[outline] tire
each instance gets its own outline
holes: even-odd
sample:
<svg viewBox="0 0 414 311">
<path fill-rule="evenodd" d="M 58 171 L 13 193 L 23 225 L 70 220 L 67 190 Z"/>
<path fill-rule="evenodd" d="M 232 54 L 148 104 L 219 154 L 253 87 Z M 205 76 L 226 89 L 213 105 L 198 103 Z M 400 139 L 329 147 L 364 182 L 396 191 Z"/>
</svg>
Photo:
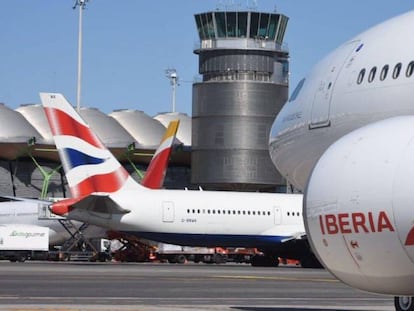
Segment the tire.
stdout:
<svg viewBox="0 0 414 311">
<path fill-rule="evenodd" d="M 277 257 L 273 256 L 266 256 L 260 255 L 256 255 L 252 257 L 251 261 L 251 265 L 257 267 L 278 267 L 279 263 L 279 261 Z"/>
<path fill-rule="evenodd" d="M 26 257 L 25 255 L 22 255 L 18 257 L 18 261 L 21 262 L 25 262 L 27 258 Z"/>
<path fill-rule="evenodd" d="M 300 259 L 301 266 L 304 268 L 315 268 L 320 269 L 324 267 L 322 265 L 314 255 L 309 255 Z"/>
<path fill-rule="evenodd" d="M 213 257 L 213 259 L 214 263 L 219 264 L 223 264 L 227 262 L 227 258 L 221 254 L 215 254 Z"/>
<path fill-rule="evenodd" d="M 183 255 L 177 255 L 176 258 L 176 263 L 180 264 L 184 264 L 186 261 L 186 257 Z"/>
<path fill-rule="evenodd" d="M 408 296 L 397 296 L 395 297 L 394 298 L 394 303 L 396 311 L 414 311 L 414 297 Z"/>
</svg>

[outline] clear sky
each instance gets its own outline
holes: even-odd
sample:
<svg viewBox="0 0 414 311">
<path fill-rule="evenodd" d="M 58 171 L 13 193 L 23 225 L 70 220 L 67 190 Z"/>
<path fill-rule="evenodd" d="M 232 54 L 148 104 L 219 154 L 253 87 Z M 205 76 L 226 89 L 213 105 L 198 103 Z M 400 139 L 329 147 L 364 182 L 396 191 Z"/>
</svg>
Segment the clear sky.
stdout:
<svg viewBox="0 0 414 311">
<path fill-rule="evenodd" d="M 198 58 L 193 52 L 198 40 L 193 14 L 219 9 L 242 10 L 256 5 L 258 11 L 277 11 L 290 17 L 285 38 L 290 54 L 291 90 L 316 62 L 337 46 L 369 27 L 389 18 L 414 9 L 414 3 L 409 0 L 380 1 L 376 0 L 259 0 L 255 1 L 237 0 L 153 0 L 149 1 L 135 0 L 89 0 L 84 13 L 82 106 L 96 107 L 106 113 L 122 108 L 141 110 L 152 116 L 158 113 L 171 110 L 171 86 L 165 75 L 165 68 L 175 68 L 182 82 L 177 91 L 177 110 L 191 115 L 192 97 L 192 81 L 198 74 Z M 15 0 L 0 2 L 1 37 L 0 60 L 0 101 L 13 109 L 22 104 L 40 102 L 38 92 L 43 91 L 62 92 L 72 104 L 76 106 L 78 17 L 78 10 L 72 10 L 74 0 Z"/>
</svg>

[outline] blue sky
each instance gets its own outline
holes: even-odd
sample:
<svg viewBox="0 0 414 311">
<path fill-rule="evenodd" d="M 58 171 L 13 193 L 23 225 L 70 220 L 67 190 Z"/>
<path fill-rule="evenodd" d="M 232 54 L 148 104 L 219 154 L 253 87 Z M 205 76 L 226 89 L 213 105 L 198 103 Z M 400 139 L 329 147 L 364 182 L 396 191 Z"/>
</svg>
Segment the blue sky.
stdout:
<svg viewBox="0 0 414 311">
<path fill-rule="evenodd" d="M 407 0 L 379 1 L 375 0 L 281 0 L 277 1 L 263 0 L 254 1 L 222 0 L 179 0 L 175 1 L 159 0 L 148 1 L 130 0 L 90 0 L 84 12 L 82 106 L 96 107 L 107 113 L 115 109 L 125 108 L 141 110 L 152 116 L 158 113 L 171 110 L 171 87 L 164 73 L 165 69 L 175 67 L 182 82 L 177 91 L 177 110 L 191 115 L 192 81 L 198 74 L 198 60 L 193 51 L 198 40 L 194 19 L 194 14 L 226 7 L 230 10 L 243 9 L 256 3 L 258 11 L 272 11 L 276 10 L 290 17 L 285 38 L 290 54 L 291 90 L 316 62 L 341 43 L 369 27 L 396 15 L 414 9 L 414 2 Z M 1 2 L 0 18 L 1 22 L 0 35 L 1 39 L 0 58 L 0 101 L 13 109 L 22 104 L 40 102 L 38 92 L 43 91 L 62 92 L 75 106 L 76 102 L 78 11 L 72 9 L 75 0 L 16 0 Z"/>
</svg>

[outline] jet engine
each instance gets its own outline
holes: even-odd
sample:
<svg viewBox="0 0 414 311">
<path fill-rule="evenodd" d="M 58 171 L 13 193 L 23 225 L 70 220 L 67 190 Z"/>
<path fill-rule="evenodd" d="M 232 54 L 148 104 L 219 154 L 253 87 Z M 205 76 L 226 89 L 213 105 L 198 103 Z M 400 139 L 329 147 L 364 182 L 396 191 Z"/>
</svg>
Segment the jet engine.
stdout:
<svg viewBox="0 0 414 311">
<path fill-rule="evenodd" d="M 331 273 L 344 282 L 354 287 L 368 291 L 399 296 L 414 296 L 414 116 L 401 116 L 377 122 L 354 131 L 345 136 L 329 147 L 319 160 L 310 176 L 304 199 L 304 221 L 310 242 L 319 259 Z"/>
</svg>

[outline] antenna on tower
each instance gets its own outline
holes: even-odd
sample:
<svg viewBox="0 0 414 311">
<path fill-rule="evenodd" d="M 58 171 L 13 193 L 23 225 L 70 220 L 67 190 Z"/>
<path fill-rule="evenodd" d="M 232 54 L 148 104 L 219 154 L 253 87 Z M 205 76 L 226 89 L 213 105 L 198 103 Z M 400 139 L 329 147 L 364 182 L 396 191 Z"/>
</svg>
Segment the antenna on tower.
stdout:
<svg viewBox="0 0 414 311">
<path fill-rule="evenodd" d="M 172 68 L 169 68 L 165 70 L 165 74 L 166 76 L 170 81 L 170 83 L 172 87 L 172 112 L 175 112 L 176 108 L 176 87 L 179 86 L 179 78 L 177 74 L 176 69 Z"/>
<path fill-rule="evenodd" d="M 82 18 L 83 14 L 82 14 L 84 7 L 85 9 L 86 3 L 90 0 L 75 0 L 74 4 L 73 9 L 75 9 L 79 6 L 79 16 L 78 37 L 78 65 L 77 86 L 77 109 L 78 113 L 80 111 L 81 91 L 81 87 L 82 65 Z"/>
</svg>

